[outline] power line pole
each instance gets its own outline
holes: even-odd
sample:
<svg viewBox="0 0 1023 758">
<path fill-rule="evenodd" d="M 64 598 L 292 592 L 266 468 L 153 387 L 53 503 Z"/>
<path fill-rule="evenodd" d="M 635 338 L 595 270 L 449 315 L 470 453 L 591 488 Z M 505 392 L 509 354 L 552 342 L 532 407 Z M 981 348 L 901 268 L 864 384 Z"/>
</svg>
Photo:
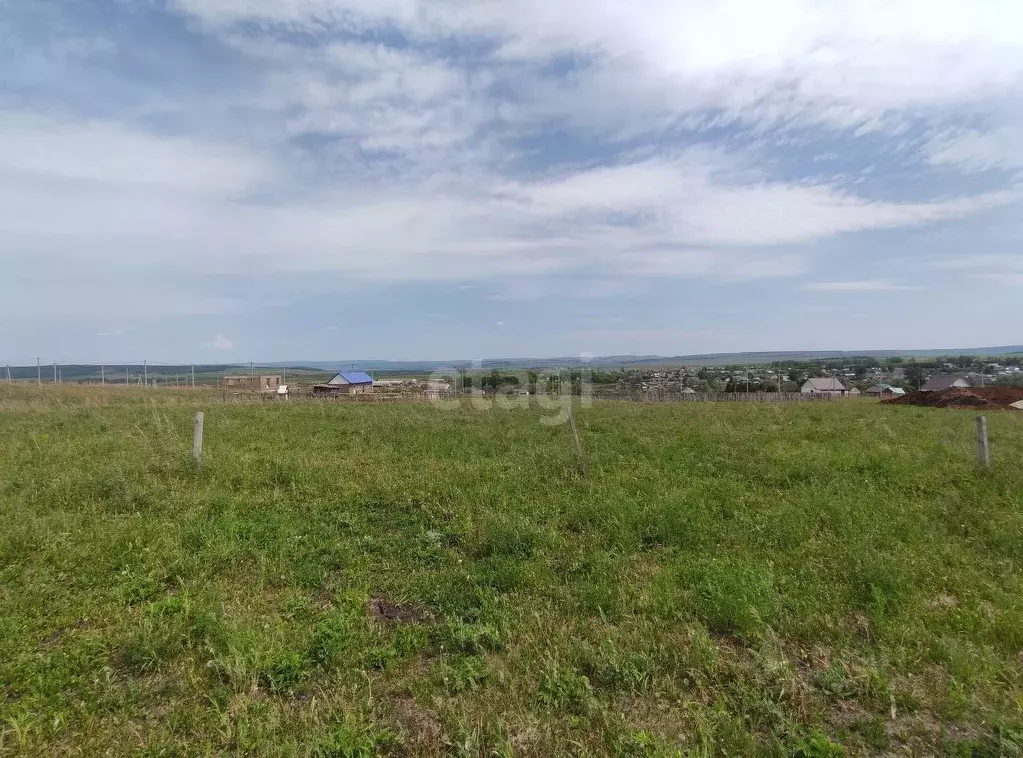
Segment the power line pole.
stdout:
<svg viewBox="0 0 1023 758">
<path fill-rule="evenodd" d="M 12 381 L 10 365 L 7 365 L 7 379 L 9 384 L 13 382 Z"/>
<path fill-rule="evenodd" d="M 143 378 L 142 376 L 144 386 L 148 387 L 147 361 L 144 359 L 143 370 Z"/>
<path fill-rule="evenodd" d="M 191 366 L 191 386 L 194 391 L 195 388 L 195 375 L 194 366 L 195 365 Z"/>
<path fill-rule="evenodd" d="M 101 385 L 105 385 L 105 367 L 102 363 L 101 366 Z"/>
<path fill-rule="evenodd" d="M 40 387 L 41 385 L 41 359 L 37 357 L 37 382 Z"/>
<path fill-rule="evenodd" d="M 55 360 L 53 365 L 54 373 L 54 384 L 58 383 L 57 382 L 57 363 Z"/>
</svg>

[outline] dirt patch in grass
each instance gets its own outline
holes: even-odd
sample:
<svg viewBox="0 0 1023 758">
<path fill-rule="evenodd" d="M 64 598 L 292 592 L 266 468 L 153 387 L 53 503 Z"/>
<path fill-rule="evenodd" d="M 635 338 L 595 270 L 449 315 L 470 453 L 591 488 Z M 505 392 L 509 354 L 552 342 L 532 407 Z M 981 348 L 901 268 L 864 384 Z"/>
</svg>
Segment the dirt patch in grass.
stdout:
<svg viewBox="0 0 1023 758">
<path fill-rule="evenodd" d="M 369 600 L 366 607 L 367 613 L 378 622 L 387 625 L 398 623 L 423 623 L 429 620 L 428 612 L 421 606 L 414 604 L 397 603 L 384 596 L 378 596 Z"/>
<path fill-rule="evenodd" d="M 420 707 L 411 696 L 404 696 L 397 701 L 396 714 L 399 725 L 408 736 L 410 745 L 414 755 L 433 755 L 439 753 L 443 743 L 443 730 L 436 716 L 431 712 Z"/>
<path fill-rule="evenodd" d="M 40 649 L 47 650 L 57 646 L 68 632 L 85 628 L 88 623 L 83 619 L 78 619 L 72 626 L 65 628 L 58 628 L 39 641 L 39 645 Z"/>
</svg>

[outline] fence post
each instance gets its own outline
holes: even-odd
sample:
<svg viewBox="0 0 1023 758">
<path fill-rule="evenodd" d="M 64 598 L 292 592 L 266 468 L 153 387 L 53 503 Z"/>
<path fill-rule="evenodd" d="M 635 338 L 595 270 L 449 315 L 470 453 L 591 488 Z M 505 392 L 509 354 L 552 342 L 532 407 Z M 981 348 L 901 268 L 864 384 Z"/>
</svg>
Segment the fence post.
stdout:
<svg viewBox="0 0 1023 758">
<path fill-rule="evenodd" d="M 977 416 L 977 437 L 978 453 L 981 465 L 986 468 L 990 466 L 990 454 L 987 431 L 986 416 Z"/>
<path fill-rule="evenodd" d="M 574 416 L 571 405 L 569 405 L 568 420 L 573 437 L 577 453 L 580 469 L 585 478 L 588 474 L 587 465 L 579 434 L 575 422 Z M 571 404 L 571 396 L 570 401 Z"/>
<path fill-rule="evenodd" d="M 204 413 L 200 411 L 196 413 L 194 417 L 193 436 L 193 456 L 197 464 L 201 461 L 203 442 L 203 435 Z"/>
</svg>

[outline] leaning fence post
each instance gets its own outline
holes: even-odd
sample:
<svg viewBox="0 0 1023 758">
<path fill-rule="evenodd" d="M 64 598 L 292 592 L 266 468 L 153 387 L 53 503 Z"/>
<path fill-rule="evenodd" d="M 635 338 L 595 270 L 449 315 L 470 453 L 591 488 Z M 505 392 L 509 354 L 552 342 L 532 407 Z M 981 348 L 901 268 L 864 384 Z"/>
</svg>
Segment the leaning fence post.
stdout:
<svg viewBox="0 0 1023 758">
<path fill-rule="evenodd" d="M 988 440 L 986 416 L 977 416 L 977 435 L 978 455 L 982 466 L 986 467 L 990 467 L 990 453 Z"/>
<path fill-rule="evenodd" d="M 203 442 L 203 435 L 204 413 L 200 411 L 196 413 L 194 417 L 193 436 L 193 456 L 197 464 L 201 461 Z"/>
</svg>

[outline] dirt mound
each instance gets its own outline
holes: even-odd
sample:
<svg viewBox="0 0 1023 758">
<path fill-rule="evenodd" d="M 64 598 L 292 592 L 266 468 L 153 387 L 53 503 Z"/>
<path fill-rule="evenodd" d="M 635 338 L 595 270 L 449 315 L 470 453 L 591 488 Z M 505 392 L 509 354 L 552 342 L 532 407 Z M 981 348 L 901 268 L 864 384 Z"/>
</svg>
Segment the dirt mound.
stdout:
<svg viewBox="0 0 1023 758">
<path fill-rule="evenodd" d="M 984 388 L 951 388 L 940 391 L 910 393 L 904 396 L 883 401 L 891 404 L 914 405 L 944 408 L 974 408 L 1018 410 L 1011 404 L 1023 401 L 1023 387 L 988 387 Z"/>
</svg>

